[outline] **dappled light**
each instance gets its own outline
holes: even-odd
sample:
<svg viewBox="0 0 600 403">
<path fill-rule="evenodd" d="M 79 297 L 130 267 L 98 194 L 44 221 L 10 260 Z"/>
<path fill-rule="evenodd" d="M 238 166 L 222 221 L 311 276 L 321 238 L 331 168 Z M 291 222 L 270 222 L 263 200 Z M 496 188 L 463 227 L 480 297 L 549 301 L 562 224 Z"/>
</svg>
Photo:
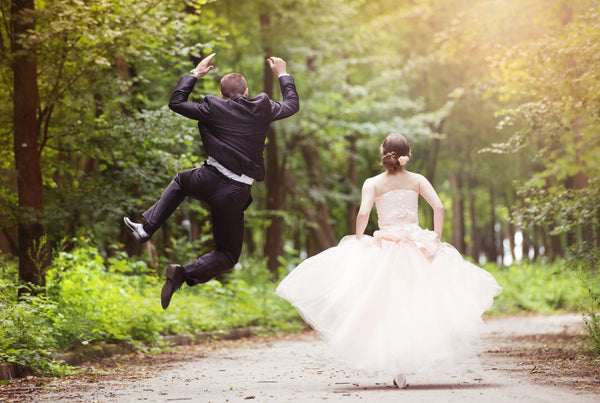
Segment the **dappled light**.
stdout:
<svg viewBox="0 0 600 403">
<path fill-rule="evenodd" d="M 445 216 L 436 229 L 434 210 L 422 196 L 419 200 L 417 225 L 438 234 L 469 262 L 492 274 L 503 289 L 488 312 L 489 317 L 572 312 L 582 316 L 588 350 L 600 355 L 600 9 L 599 0 L 290 0 L 92 1 L 26 0 L 0 3 L 0 278 L 0 363 L 27 369 L 30 374 L 64 376 L 76 370 L 53 357 L 68 350 L 106 342 L 120 342 L 145 353 L 161 349 L 166 336 L 212 334 L 236 328 L 251 329 L 252 334 L 269 335 L 306 329 L 304 320 L 288 302 L 275 295 L 277 284 L 302 262 L 331 248 L 356 232 L 364 181 L 385 171 L 378 148 L 389 133 L 401 133 L 411 142 L 405 169 L 427 179 L 439 196 Z M 218 143 L 208 155 L 206 137 L 245 133 L 231 118 L 217 124 L 198 106 L 211 99 L 229 105 L 233 97 L 272 99 L 264 111 L 246 110 L 264 117 L 264 139 L 254 143 L 253 163 L 265 169 L 246 183 L 245 220 L 235 228 L 244 235 L 239 262 L 228 255 L 230 265 L 208 282 L 178 290 L 167 312 L 160 309 L 159 299 L 167 265 L 184 265 L 224 245 L 215 245 L 215 215 L 201 194 L 186 198 L 146 243 L 137 243 L 123 217 L 144 228 L 147 212 L 177 173 L 201 167 L 216 150 L 226 160 L 240 149 Z M 222 97 L 221 78 L 232 72 L 244 74 L 249 93 Z M 184 101 L 189 108 L 175 113 L 167 106 L 182 76 L 194 82 Z M 298 113 L 273 113 L 284 101 L 286 84 L 298 88 Z M 375 210 L 365 220 L 365 235 L 372 236 L 381 226 Z M 267 60 L 279 56 L 288 64 L 283 79 Z M 214 52 L 207 75 L 189 72 Z M 219 180 L 233 181 L 248 175 L 223 167 L 234 175 Z"/>
</svg>

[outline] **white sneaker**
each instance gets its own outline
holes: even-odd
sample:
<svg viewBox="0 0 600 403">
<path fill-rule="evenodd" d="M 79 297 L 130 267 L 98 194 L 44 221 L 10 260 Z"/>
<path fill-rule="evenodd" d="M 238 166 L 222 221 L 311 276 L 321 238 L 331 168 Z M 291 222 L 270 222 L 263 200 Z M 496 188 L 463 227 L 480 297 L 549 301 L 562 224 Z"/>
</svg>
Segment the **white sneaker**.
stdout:
<svg viewBox="0 0 600 403">
<path fill-rule="evenodd" d="M 403 389 L 407 387 L 408 386 L 406 376 L 403 374 L 399 374 L 395 376 L 393 381 L 394 385 L 401 389 Z"/>
</svg>

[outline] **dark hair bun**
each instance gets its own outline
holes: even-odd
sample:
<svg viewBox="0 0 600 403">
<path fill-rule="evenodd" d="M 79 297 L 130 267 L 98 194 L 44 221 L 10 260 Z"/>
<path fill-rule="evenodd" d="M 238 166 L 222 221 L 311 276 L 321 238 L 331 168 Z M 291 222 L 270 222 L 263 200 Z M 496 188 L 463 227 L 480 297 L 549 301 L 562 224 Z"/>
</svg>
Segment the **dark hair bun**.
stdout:
<svg viewBox="0 0 600 403">
<path fill-rule="evenodd" d="M 392 133 L 387 136 L 380 148 L 380 152 L 382 156 L 381 165 L 389 172 L 393 172 L 404 169 L 398 158 L 403 156 L 410 157 L 410 147 L 408 141 L 402 134 Z M 404 161 L 405 165 L 406 161 Z"/>
<path fill-rule="evenodd" d="M 394 172 L 397 170 L 401 169 L 401 165 L 398 159 L 399 156 L 396 154 L 397 153 L 393 151 L 384 155 L 383 154 L 381 165 L 389 172 Z"/>
</svg>

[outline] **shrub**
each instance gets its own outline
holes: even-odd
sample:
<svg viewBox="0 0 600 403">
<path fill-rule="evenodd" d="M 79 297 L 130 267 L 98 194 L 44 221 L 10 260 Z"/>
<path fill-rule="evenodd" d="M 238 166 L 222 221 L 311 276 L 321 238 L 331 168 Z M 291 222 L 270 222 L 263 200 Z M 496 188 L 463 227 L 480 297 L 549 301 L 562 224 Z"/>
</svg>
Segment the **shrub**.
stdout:
<svg viewBox="0 0 600 403">
<path fill-rule="evenodd" d="M 13 264 L 3 265 L 0 275 L 0 360 L 15 362 L 35 368 L 41 373 L 59 374 L 68 370 L 48 358 L 51 352 L 65 350 L 97 341 L 135 343 L 138 347 L 162 345 L 162 335 L 222 330 L 251 325 L 266 333 L 281 329 L 299 329 L 304 325 L 293 307 L 274 293 L 276 284 L 271 278 L 264 261 L 248 259 L 238 264 L 235 270 L 221 277 L 221 281 L 213 280 L 191 288 L 184 285 L 174 297 L 168 310 L 164 311 L 160 305 L 160 292 L 164 279 L 158 276 L 139 258 L 129 258 L 125 255 L 104 259 L 99 251 L 84 241 L 71 251 L 57 253 L 47 273 L 46 295 L 34 296 L 26 295 L 17 301 L 16 271 Z"/>
<path fill-rule="evenodd" d="M 500 267 L 494 264 L 488 264 L 484 268 L 492 274 L 503 288 L 503 292 L 496 299 L 490 311 L 491 314 L 507 313 L 532 312 L 546 314 L 563 311 L 579 311 L 589 298 L 587 291 L 579 274 L 573 271 L 565 270 L 561 261 L 553 264 L 533 263 L 520 263 L 505 267 Z"/>
<path fill-rule="evenodd" d="M 31 369 L 36 374 L 63 375 L 71 372 L 69 367 L 52 359 L 50 353 L 60 347 L 56 338 L 56 326 L 64 319 L 58 311 L 57 303 L 42 295 L 35 295 L 23 294 L 21 298 L 17 300 L 18 287 L 13 283 L 0 278 L 0 361 L 15 363 Z"/>
<path fill-rule="evenodd" d="M 293 307 L 274 293 L 277 283 L 267 269 L 265 261 L 245 257 L 232 272 L 195 287 L 184 286 L 175 295 L 168 310 L 161 310 L 159 294 L 164 280 L 149 268 L 143 260 L 129 257 L 123 254 L 107 259 L 96 249 L 83 240 L 71 251 L 57 253 L 48 272 L 46 295 L 26 295 L 17 300 L 16 263 L 0 260 L 0 360 L 15 362 L 35 369 L 39 373 L 58 375 L 68 372 L 69 368 L 48 358 L 52 352 L 65 350 L 97 341 L 119 341 L 136 344 L 139 348 L 161 345 L 163 334 L 193 334 L 204 331 L 216 331 L 251 325 L 263 333 L 304 328 L 304 324 Z M 561 265 L 528 264 L 522 263 L 503 268 L 492 265 L 486 266 L 504 289 L 493 305 L 491 314 L 527 312 L 549 313 L 564 310 L 576 311 L 590 299 L 586 287 L 576 272 L 563 270 Z M 592 328 L 598 329 L 598 315 L 589 316 L 588 322 Z M 282 270 L 280 276 L 286 275 L 287 270 Z"/>
</svg>

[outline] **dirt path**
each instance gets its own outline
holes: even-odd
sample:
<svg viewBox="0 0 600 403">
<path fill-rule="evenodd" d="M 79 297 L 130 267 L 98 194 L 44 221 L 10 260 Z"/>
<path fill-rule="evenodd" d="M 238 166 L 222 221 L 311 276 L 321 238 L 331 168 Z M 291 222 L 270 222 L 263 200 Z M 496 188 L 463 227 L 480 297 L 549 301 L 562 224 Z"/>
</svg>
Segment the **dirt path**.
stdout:
<svg viewBox="0 0 600 403">
<path fill-rule="evenodd" d="M 572 337 L 581 338 L 581 315 L 561 315 L 548 317 L 524 317 L 489 320 L 487 333 L 484 338 L 482 361 L 485 372 L 483 378 L 463 377 L 438 378 L 409 376 L 409 388 L 400 390 L 393 387 L 390 379 L 355 371 L 329 357 L 325 345 L 311 332 L 273 337 L 267 339 L 255 338 L 230 342 L 216 342 L 203 345 L 182 348 L 172 353 L 153 356 L 139 354 L 129 357 L 129 361 L 114 362 L 115 367 L 99 373 L 51 380 L 23 394 L 22 401 L 132 402 L 137 401 L 163 402 L 174 401 L 209 402 L 314 402 L 326 400 L 334 401 L 393 402 L 596 402 L 600 401 L 599 373 L 577 372 L 574 380 L 571 372 L 545 366 L 547 361 L 536 360 L 535 354 L 521 354 L 529 345 L 540 346 L 540 338 L 549 337 L 560 345 L 564 339 L 573 344 Z"/>
</svg>

